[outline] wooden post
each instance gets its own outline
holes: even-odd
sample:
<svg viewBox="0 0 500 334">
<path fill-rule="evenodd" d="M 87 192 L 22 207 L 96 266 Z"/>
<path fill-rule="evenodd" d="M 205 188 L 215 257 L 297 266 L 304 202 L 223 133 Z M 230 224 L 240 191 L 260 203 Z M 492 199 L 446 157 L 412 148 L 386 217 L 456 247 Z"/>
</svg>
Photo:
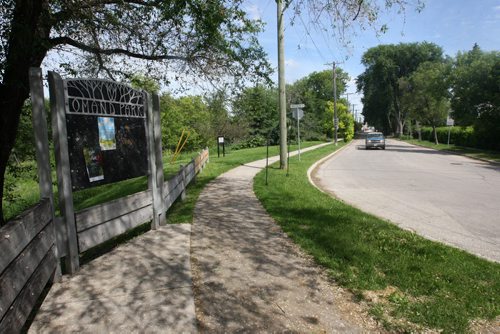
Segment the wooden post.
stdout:
<svg viewBox="0 0 500 334">
<path fill-rule="evenodd" d="M 191 161 L 191 162 L 194 167 L 193 166 L 194 173 L 193 180 L 192 178 L 192 183 L 195 184 L 197 180 L 197 175 L 196 171 L 197 167 L 196 165 L 196 161 L 193 157 Z"/>
<path fill-rule="evenodd" d="M 50 156 L 48 140 L 48 134 L 45 109 L 44 106 L 44 97 L 42 76 L 42 72 L 40 68 L 30 68 L 29 72 L 32 109 L 32 122 L 35 140 L 35 148 L 40 195 L 40 199 L 47 198 L 49 201 L 53 223 L 55 227 L 55 215 L 50 160 Z M 51 281 L 58 281 L 61 276 L 61 269 L 59 261 Z M 54 246 L 54 256 L 59 260 L 59 250 Z M 54 229 L 54 240 L 56 240 L 56 233 Z"/>
<path fill-rule="evenodd" d="M 67 237 L 66 268 L 71 275 L 79 270 L 79 254 L 74 211 L 68 147 L 66 123 L 66 90 L 64 82 L 57 73 L 49 71 L 49 86 L 51 107 L 53 136 L 56 164 L 58 184 L 58 190 L 60 211 L 66 226 Z"/>
<path fill-rule="evenodd" d="M 153 217 L 151 225 L 151 229 L 156 230 L 160 225 L 160 218 L 161 212 L 160 208 L 161 202 L 160 193 L 158 188 L 157 167 L 155 149 L 154 124 L 153 109 L 153 105 L 150 93 L 145 92 L 146 118 L 146 129 L 147 147 L 149 171 L 148 176 L 148 185 L 153 197 Z"/>
<path fill-rule="evenodd" d="M 159 215 L 159 225 L 166 225 L 166 215 L 164 201 L 163 185 L 164 181 L 163 167 L 162 154 L 162 137 L 160 119 L 161 121 L 160 110 L 160 97 L 156 94 L 152 94 L 153 104 L 153 123 L 154 141 L 154 145 L 156 165 L 156 173 L 157 187 L 159 195 L 157 211 Z"/>
<path fill-rule="evenodd" d="M 186 185 L 185 168 L 186 167 L 181 164 L 179 170 L 179 172 L 181 176 L 181 185 L 182 189 L 181 196 L 181 201 L 184 201 L 186 198 Z"/>
</svg>

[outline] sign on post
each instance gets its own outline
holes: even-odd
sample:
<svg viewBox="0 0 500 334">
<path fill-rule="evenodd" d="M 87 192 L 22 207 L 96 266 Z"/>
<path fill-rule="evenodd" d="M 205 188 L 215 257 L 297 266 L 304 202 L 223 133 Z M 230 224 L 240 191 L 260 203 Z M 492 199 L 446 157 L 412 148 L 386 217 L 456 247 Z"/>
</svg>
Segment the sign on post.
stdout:
<svg viewBox="0 0 500 334">
<path fill-rule="evenodd" d="M 225 157 L 225 145 L 224 140 L 225 140 L 223 136 L 218 136 L 217 141 L 217 145 L 218 157 L 220 157 L 220 147 L 222 144 L 223 153 L 223 157 Z"/>
<path fill-rule="evenodd" d="M 454 125 L 454 119 L 452 119 L 452 118 L 448 116 L 447 119 L 446 124 L 449 128 L 448 133 L 448 139 L 447 143 L 448 147 L 450 143 L 451 130 L 451 126 L 452 128 Z"/>
<path fill-rule="evenodd" d="M 51 103 L 54 144 L 58 183 L 60 211 L 66 224 L 67 240 L 67 268 L 71 274 L 79 269 L 78 245 L 73 202 L 73 191 L 144 175 L 148 175 L 148 185 L 152 192 L 153 202 L 153 214 L 152 229 L 156 229 L 164 218 L 161 191 L 163 184 L 162 168 L 157 169 L 161 162 L 161 138 L 159 122 L 159 99 L 153 104 L 148 93 L 134 89 L 126 85 L 111 81 L 96 79 L 71 79 L 63 80 L 56 72 L 49 72 L 49 84 Z"/>
<path fill-rule="evenodd" d="M 304 113 L 302 109 L 293 109 L 292 112 L 292 116 L 297 120 L 299 120 L 303 118 L 304 114 Z"/>
<path fill-rule="evenodd" d="M 298 148 L 298 153 L 299 161 L 301 160 L 300 141 L 300 119 L 302 119 L 304 115 L 304 111 L 300 108 L 304 108 L 306 106 L 303 104 L 291 104 L 290 106 L 292 110 L 292 115 L 297 121 L 297 128 Z"/>
</svg>

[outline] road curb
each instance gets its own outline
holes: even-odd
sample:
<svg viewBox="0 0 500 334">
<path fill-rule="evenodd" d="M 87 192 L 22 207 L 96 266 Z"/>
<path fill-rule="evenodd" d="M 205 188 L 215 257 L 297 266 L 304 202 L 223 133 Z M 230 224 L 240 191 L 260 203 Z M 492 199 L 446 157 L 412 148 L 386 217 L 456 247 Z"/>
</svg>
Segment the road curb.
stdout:
<svg viewBox="0 0 500 334">
<path fill-rule="evenodd" d="M 311 175 L 320 165 L 338 153 L 342 151 L 351 145 L 352 145 L 353 141 L 352 139 L 351 142 L 341 148 L 337 150 L 317 161 L 308 169 L 307 174 L 309 182 L 312 185 L 317 189 L 323 193 L 328 194 L 327 192 L 326 192 L 317 185 L 313 180 Z"/>
</svg>

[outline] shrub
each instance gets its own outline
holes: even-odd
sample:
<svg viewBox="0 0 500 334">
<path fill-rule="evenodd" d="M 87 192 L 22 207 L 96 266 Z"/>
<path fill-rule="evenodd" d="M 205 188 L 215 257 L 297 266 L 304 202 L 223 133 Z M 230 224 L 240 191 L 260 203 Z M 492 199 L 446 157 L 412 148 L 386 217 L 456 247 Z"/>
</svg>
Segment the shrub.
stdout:
<svg viewBox="0 0 500 334">
<path fill-rule="evenodd" d="M 471 147 L 478 147 L 477 143 L 478 143 L 477 137 L 474 130 L 472 126 L 465 127 L 455 126 L 450 129 L 447 127 L 440 127 L 436 128 L 439 143 L 447 143 L 448 139 L 448 133 L 450 130 L 450 143 L 458 146 Z M 421 132 L 422 136 L 422 140 L 434 142 L 434 138 L 433 131 L 432 127 L 422 127 Z M 416 129 L 413 134 L 413 138 L 418 138 L 418 134 Z"/>
</svg>

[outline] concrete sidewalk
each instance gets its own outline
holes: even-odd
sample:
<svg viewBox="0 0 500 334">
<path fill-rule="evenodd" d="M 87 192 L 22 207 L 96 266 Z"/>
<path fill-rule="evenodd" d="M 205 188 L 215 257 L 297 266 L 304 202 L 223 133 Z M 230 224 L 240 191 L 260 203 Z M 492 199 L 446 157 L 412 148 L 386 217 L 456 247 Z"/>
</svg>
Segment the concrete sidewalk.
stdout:
<svg viewBox="0 0 500 334">
<path fill-rule="evenodd" d="M 150 231 L 120 246 L 82 267 L 76 275 L 63 277 L 63 282 L 54 284 L 39 311 L 29 331 L 33 333 L 196 333 L 196 327 L 189 252 L 191 225 L 166 225 L 155 231 Z"/>
<path fill-rule="evenodd" d="M 292 242 L 288 238 L 266 212 L 253 193 L 253 178 L 265 165 L 264 159 L 234 169 L 220 176 L 204 189 L 196 205 L 191 241 L 193 273 L 195 289 L 197 320 L 202 331 L 218 333 L 246 332 L 251 333 L 279 333 L 286 332 L 315 333 L 358 332 L 377 331 L 377 325 L 371 318 L 363 314 L 358 305 L 350 301 L 353 297 L 330 283 L 323 271 Z M 276 156 L 270 161 L 277 161 Z"/>
</svg>

